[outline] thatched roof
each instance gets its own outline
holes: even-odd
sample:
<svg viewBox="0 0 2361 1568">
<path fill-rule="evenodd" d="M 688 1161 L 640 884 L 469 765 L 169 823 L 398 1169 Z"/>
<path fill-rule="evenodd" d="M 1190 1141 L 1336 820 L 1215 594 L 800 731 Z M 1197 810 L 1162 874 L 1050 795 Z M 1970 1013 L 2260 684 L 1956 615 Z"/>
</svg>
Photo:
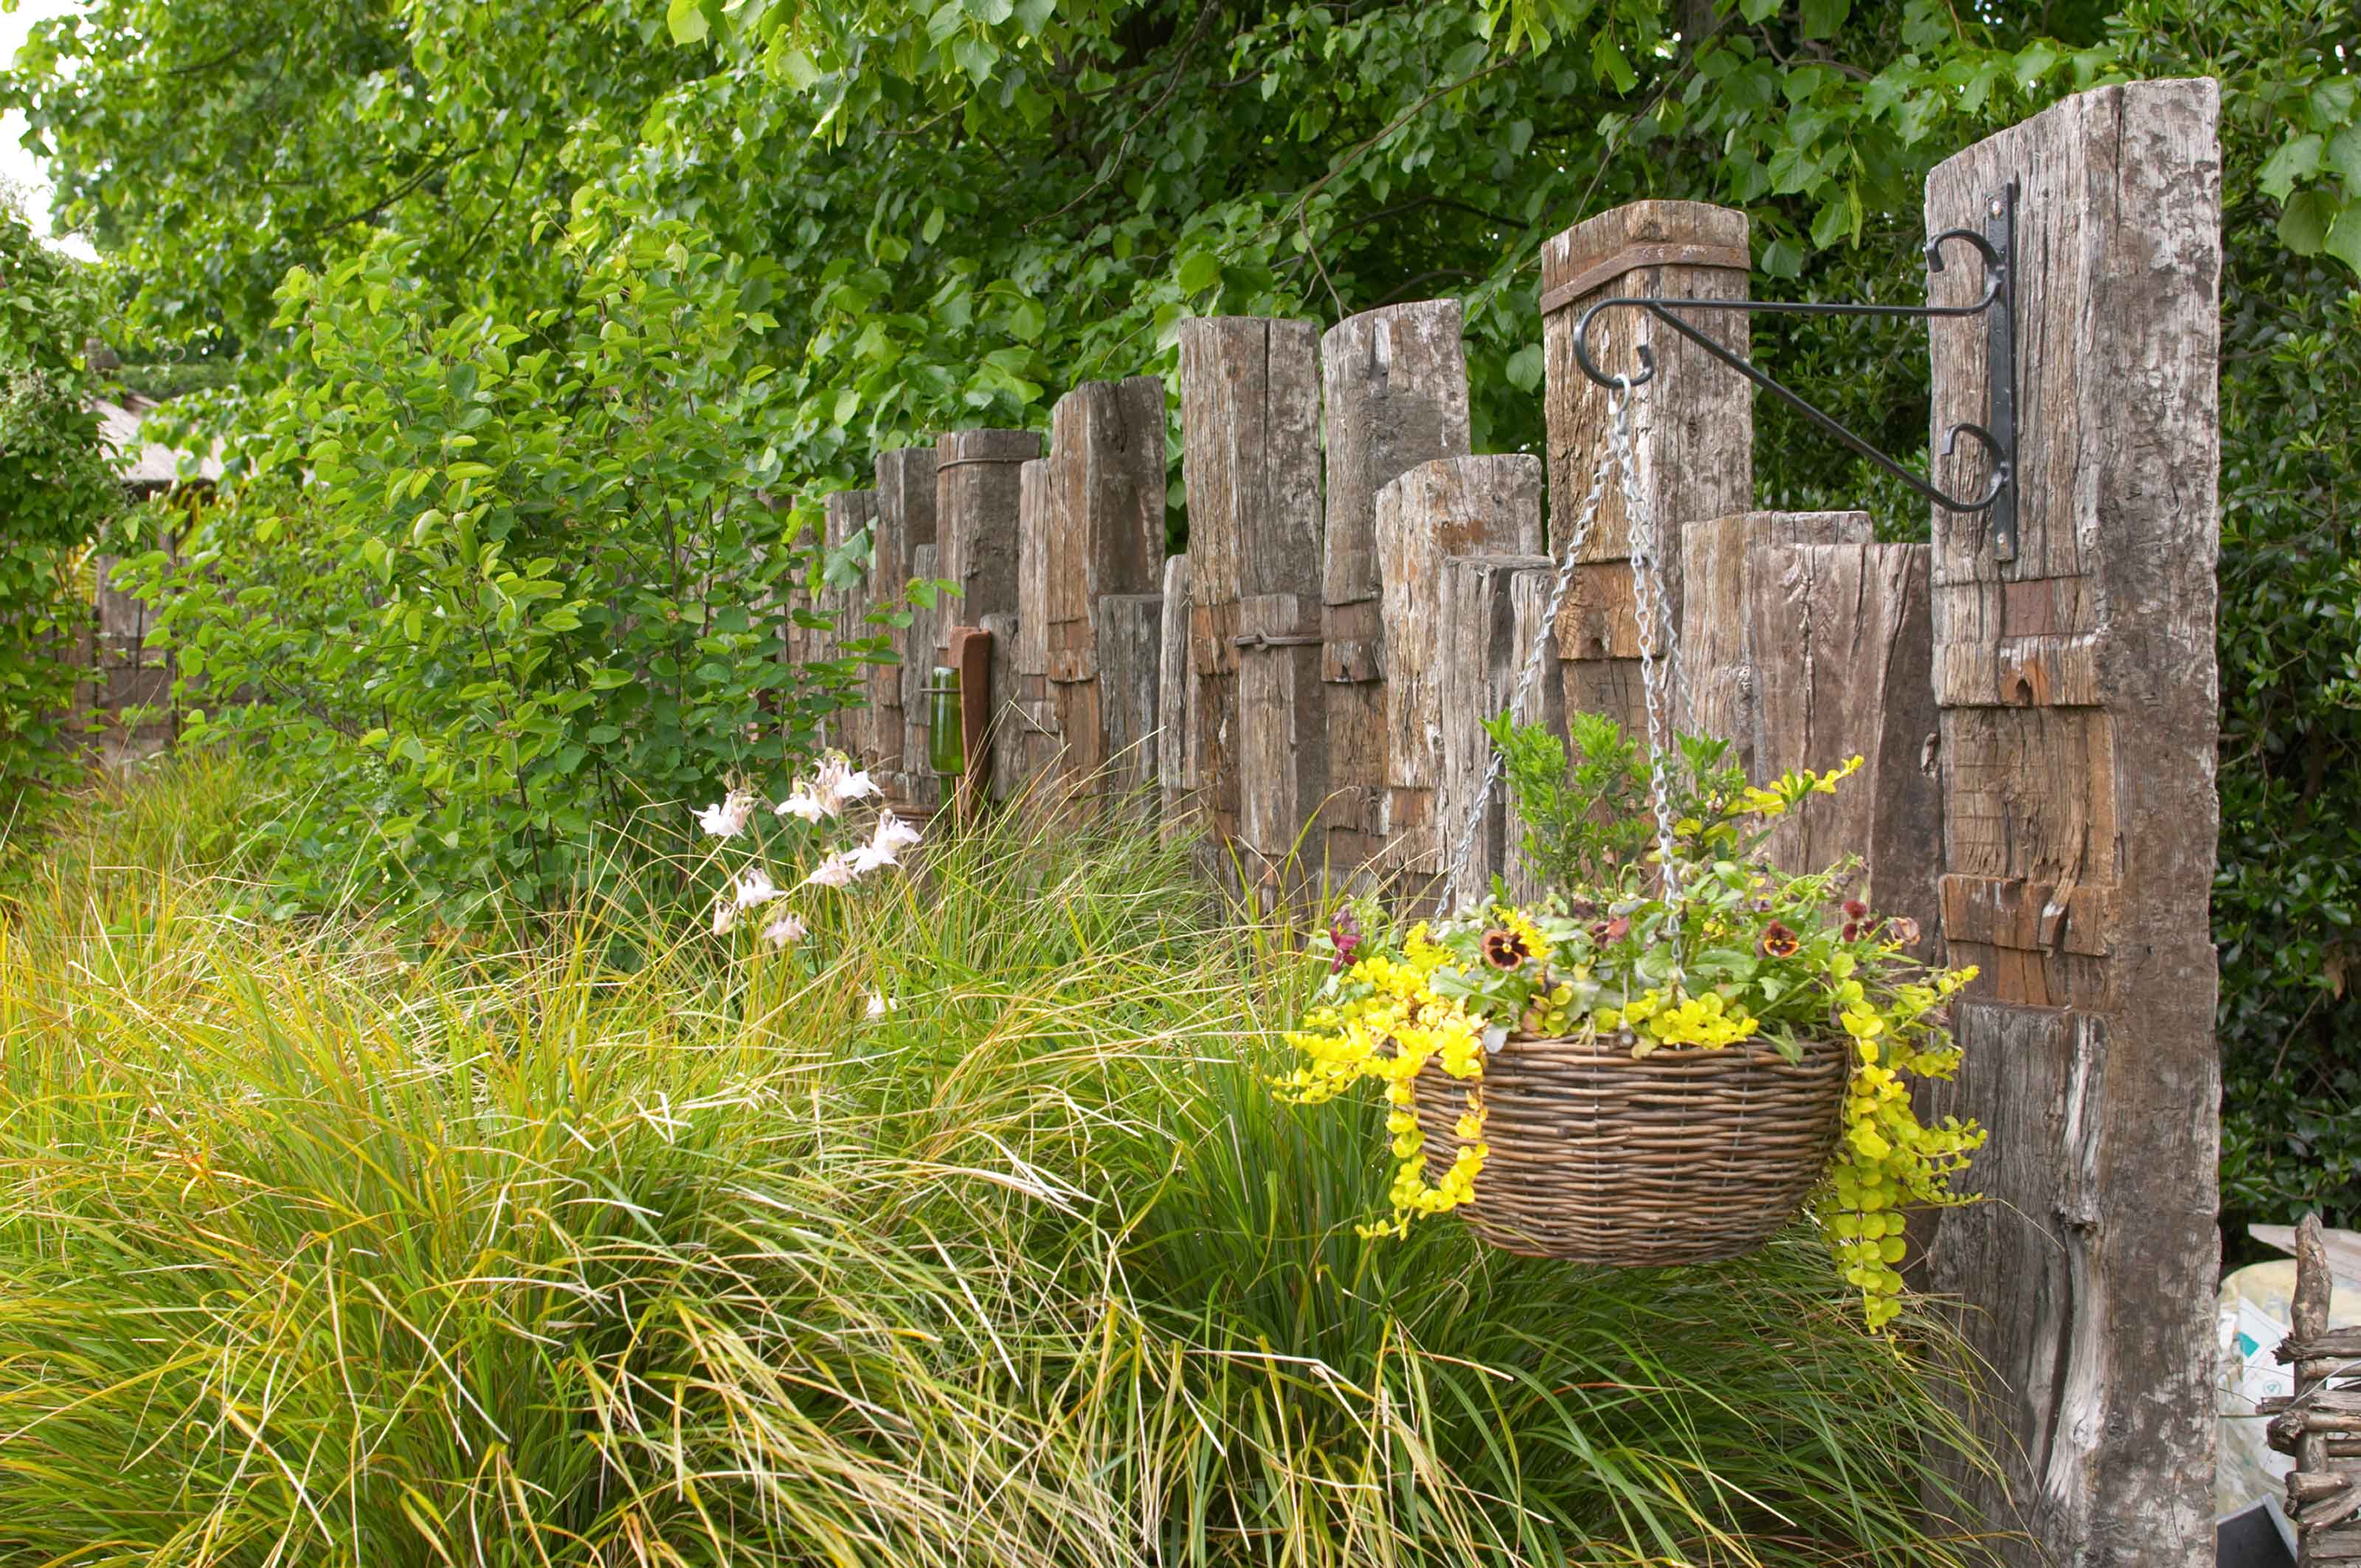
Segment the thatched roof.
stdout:
<svg viewBox="0 0 2361 1568">
<path fill-rule="evenodd" d="M 153 400 L 131 393 L 122 404 L 96 399 L 92 405 L 101 417 L 103 437 L 115 453 L 117 471 L 126 487 L 147 493 L 165 489 L 182 482 L 210 483 L 218 480 L 223 472 L 217 450 L 202 457 L 191 480 L 183 481 L 180 463 L 189 454 L 141 439 L 141 427 L 146 418 L 159 404 Z"/>
</svg>

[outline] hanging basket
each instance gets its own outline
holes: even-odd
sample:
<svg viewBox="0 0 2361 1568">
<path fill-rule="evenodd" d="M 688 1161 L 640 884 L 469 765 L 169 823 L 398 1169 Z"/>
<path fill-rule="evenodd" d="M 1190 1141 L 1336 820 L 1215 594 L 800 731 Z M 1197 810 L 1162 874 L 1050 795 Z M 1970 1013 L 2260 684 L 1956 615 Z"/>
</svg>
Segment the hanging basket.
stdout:
<svg viewBox="0 0 2361 1568">
<path fill-rule="evenodd" d="M 1793 1218 L 1820 1176 L 1838 1134 L 1852 1058 L 1848 1039 L 1806 1041 L 1799 1064 L 1758 1039 L 1717 1049 L 1670 1047 L 1636 1060 L 1620 1043 L 1577 1038 L 1512 1038 L 1486 1060 L 1480 1091 L 1488 1154 L 1470 1201 L 1457 1211 L 1486 1241 L 1512 1253 L 1614 1266 L 1685 1265 L 1727 1259 L 1758 1248 Z M 1456 1149 L 1453 1128 L 1471 1086 L 1430 1064 L 1418 1079 L 1417 1112 L 1432 1169 L 1447 1168 Z"/>
</svg>

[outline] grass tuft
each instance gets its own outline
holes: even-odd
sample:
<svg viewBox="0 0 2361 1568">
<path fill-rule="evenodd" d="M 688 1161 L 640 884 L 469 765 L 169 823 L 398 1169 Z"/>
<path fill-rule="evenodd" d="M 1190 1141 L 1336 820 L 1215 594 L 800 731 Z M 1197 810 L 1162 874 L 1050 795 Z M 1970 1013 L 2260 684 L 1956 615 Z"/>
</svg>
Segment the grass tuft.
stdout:
<svg viewBox="0 0 2361 1568">
<path fill-rule="evenodd" d="M 1940 1399 L 1958 1363 L 1930 1323 L 1894 1344 L 1867 1337 L 1810 1237 L 1716 1268 L 1616 1274 L 1505 1257 L 1445 1222 L 1372 1243 L 1353 1227 L 1383 1207 L 1385 1161 L 1367 1130 L 1275 1102 L 1264 1081 L 1307 979 L 1215 919 L 1177 851 L 1137 831 L 999 825 L 929 850 L 920 876 L 827 906 L 802 956 L 759 956 L 611 905 L 500 950 L 417 941 L 354 919 L 305 926 L 260 920 L 238 829 L 265 787 L 233 762 L 194 759 L 92 805 L 13 885 L 0 933 L 0 1563 L 191 1568 L 236 1564 L 775 1565 L 1955 1564 L 1982 1549 L 1918 1505 L 1932 1457 L 1959 1435 Z"/>
</svg>

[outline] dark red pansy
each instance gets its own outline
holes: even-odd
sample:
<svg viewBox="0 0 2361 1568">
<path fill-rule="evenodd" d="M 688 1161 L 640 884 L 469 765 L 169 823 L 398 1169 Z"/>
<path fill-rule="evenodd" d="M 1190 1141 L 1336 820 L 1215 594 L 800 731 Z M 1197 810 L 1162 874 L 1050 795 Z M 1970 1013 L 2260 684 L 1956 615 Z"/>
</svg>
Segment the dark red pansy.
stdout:
<svg viewBox="0 0 2361 1568">
<path fill-rule="evenodd" d="M 1842 912 L 1849 920 L 1857 922 L 1864 918 L 1869 913 L 1869 909 L 1865 903 L 1858 898 L 1846 900 L 1842 905 Z"/>
<path fill-rule="evenodd" d="M 1774 920 L 1764 928 L 1760 940 L 1761 950 L 1767 957 L 1781 959 L 1794 956 L 1800 949 L 1800 941 L 1795 933 L 1782 923 Z"/>
<path fill-rule="evenodd" d="M 1512 970 L 1519 968 L 1532 957 L 1532 951 L 1522 936 L 1510 929 L 1497 927 L 1487 930 L 1480 940 L 1479 950 L 1485 963 L 1499 970 Z"/>
</svg>

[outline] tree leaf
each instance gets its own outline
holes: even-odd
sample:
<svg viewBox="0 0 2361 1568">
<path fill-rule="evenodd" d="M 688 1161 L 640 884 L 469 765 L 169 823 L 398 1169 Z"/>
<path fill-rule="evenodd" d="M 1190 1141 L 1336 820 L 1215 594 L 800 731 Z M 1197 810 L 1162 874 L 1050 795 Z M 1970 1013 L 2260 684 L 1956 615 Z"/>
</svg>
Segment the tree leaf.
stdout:
<svg viewBox="0 0 2361 1568">
<path fill-rule="evenodd" d="M 1220 258 L 1214 252 L 1200 250 L 1184 257 L 1177 271 L 1177 280 L 1183 295 L 1194 297 L 1221 280 L 1222 266 Z"/>
<path fill-rule="evenodd" d="M 1521 348 L 1510 356 L 1506 367 L 1506 374 L 1510 383 L 1521 390 L 1530 393 L 1539 388 L 1543 378 L 1545 366 L 1542 344 L 1531 343 Z"/>
<path fill-rule="evenodd" d="M 2318 134 L 2305 134 L 2282 144 L 2268 159 L 2257 174 L 2257 187 L 2265 193 L 2284 203 L 2299 181 L 2309 178 L 2319 170 L 2324 139 Z"/>
<path fill-rule="evenodd" d="M 709 33 L 709 23 L 703 8 L 702 0 L 670 0 L 667 12 L 667 25 L 675 44 L 690 44 L 704 40 Z"/>
<path fill-rule="evenodd" d="M 1850 0 L 1802 0 L 1801 10 L 1802 35 L 1807 38 L 1822 38 L 1833 37 L 1842 25 L 1850 8 Z"/>
<path fill-rule="evenodd" d="M 2361 202 L 2346 201 L 2337 211 L 2328 228 L 2324 243 L 2325 250 L 2345 265 L 2349 271 L 2361 275 Z"/>
<path fill-rule="evenodd" d="M 2312 190 L 2294 194 L 2285 204 L 2277 227 L 2279 242 L 2298 257 L 2319 256 L 2324 247 L 2331 223 L 2337 214 L 2334 205 L 2321 191 Z"/>
</svg>

